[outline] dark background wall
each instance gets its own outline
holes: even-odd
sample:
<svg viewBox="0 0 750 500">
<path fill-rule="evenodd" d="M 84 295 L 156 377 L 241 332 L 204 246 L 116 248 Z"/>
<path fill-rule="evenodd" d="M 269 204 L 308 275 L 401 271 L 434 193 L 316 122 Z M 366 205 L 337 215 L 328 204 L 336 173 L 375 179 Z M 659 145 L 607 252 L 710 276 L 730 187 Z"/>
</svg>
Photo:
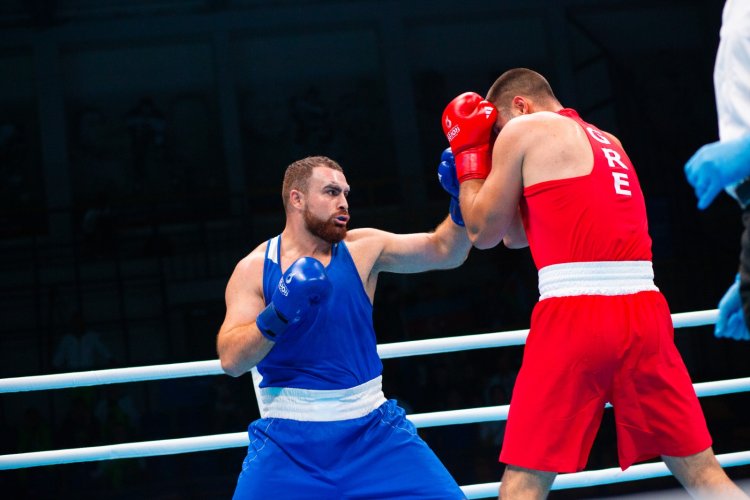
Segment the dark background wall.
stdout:
<svg viewBox="0 0 750 500">
<path fill-rule="evenodd" d="M 312 154 L 327 154 L 342 163 L 352 188 L 352 227 L 373 226 L 397 232 L 428 231 L 446 215 L 448 202 L 434 175 L 444 143 L 439 120 L 445 103 L 466 89 L 483 93 L 504 69 L 525 65 L 546 74 L 564 105 L 577 108 L 584 118 L 619 136 L 634 162 L 647 198 L 657 283 L 676 312 L 713 309 L 736 272 L 741 228 L 739 210 L 725 194 L 701 214 L 681 171 L 685 161 L 700 145 L 717 139 L 712 73 L 723 4 L 721 0 L 666 1 L 573 0 L 381 2 L 230 0 L 154 1 L 37 0 L 2 2 L 0 16 L 0 377 L 213 359 L 215 336 L 224 314 L 223 289 L 235 263 L 259 242 L 280 232 L 284 223 L 279 193 L 284 168 L 293 160 Z M 9 395 L 0 397 L 0 454 L 240 431 L 258 414 L 249 376 L 233 379 L 221 376 Z M 374 304 L 380 343 L 524 328 L 537 297 L 536 272 L 527 250 L 476 250 L 459 270 L 382 278 Z M 233 449 L 216 452 L 30 469 L 0 474 L 0 486 L 17 489 L 20 498 L 96 498 L 116 490 L 124 498 L 226 498 L 231 492 L 245 451 Z M 385 390 L 412 412 L 507 404 L 522 350 L 509 348 L 385 361 Z M 421 433 L 462 484 L 498 481 L 503 468 L 495 462 L 502 439 L 502 423 L 425 429 Z M 677 331 L 677 343 L 696 382 L 748 376 L 748 344 L 714 339 L 711 326 Z M 702 399 L 718 454 L 748 449 L 747 395 Z M 611 413 L 607 413 L 588 468 L 616 467 Z M 557 498 L 587 498 L 649 488 L 675 487 L 671 479 L 556 493 Z M 67 335 L 96 337 L 101 348 L 91 359 L 75 360 L 63 355 Z M 748 477 L 746 468 L 734 468 L 734 478 Z"/>
</svg>

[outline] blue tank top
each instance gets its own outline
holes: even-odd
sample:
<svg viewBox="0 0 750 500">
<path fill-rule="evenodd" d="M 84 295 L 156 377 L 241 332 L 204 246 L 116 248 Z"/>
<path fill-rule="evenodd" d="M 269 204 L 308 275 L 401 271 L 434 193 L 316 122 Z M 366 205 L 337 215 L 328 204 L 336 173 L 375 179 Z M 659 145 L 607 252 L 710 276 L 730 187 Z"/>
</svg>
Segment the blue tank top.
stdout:
<svg viewBox="0 0 750 500">
<path fill-rule="evenodd" d="M 263 378 L 260 387 L 288 387 L 308 389 L 344 389 L 359 385 L 382 374 L 382 363 L 376 352 L 376 338 L 372 318 L 372 305 L 367 295 L 352 258 L 344 242 L 333 245 L 331 259 L 325 270 L 333 286 L 331 296 L 321 307 L 315 319 L 287 332 L 256 367 Z M 269 240 L 265 256 L 263 280 L 264 302 L 269 303 L 281 277 L 280 259 L 281 235 Z"/>
</svg>

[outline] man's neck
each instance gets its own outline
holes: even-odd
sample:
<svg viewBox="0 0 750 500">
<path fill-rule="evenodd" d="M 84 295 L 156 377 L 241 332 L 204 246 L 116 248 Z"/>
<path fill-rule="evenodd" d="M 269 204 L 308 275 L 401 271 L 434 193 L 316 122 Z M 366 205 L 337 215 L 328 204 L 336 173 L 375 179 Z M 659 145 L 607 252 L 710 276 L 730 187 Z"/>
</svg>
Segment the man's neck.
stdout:
<svg viewBox="0 0 750 500">
<path fill-rule="evenodd" d="M 307 230 L 301 228 L 297 229 L 287 226 L 281 234 L 281 250 L 282 260 L 291 259 L 291 263 L 298 258 L 305 256 L 310 256 L 322 261 L 329 261 L 332 248 L 332 244 L 314 235 Z"/>
</svg>

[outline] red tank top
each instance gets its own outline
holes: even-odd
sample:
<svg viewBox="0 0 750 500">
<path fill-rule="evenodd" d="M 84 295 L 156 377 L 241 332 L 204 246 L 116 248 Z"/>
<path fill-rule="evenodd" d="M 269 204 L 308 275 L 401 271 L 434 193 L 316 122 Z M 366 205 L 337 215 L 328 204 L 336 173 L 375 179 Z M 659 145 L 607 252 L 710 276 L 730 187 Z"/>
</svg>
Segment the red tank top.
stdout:
<svg viewBox="0 0 750 500">
<path fill-rule="evenodd" d="M 520 203 L 522 218 L 533 258 L 538 269 L 550 265 L 571 262 L 610 261 L 650 261 L 652 256 L 644 198 L 633 166 L 623 149 L 609 139 L 596 127 L 583 121 L 574 109 L 565 108 L 557 113 L 575 121 L 583 128 L 592 148 L 594 159 L 592 173 L 583 176 L 542 182 L 526 187 Z"/>
</svg>

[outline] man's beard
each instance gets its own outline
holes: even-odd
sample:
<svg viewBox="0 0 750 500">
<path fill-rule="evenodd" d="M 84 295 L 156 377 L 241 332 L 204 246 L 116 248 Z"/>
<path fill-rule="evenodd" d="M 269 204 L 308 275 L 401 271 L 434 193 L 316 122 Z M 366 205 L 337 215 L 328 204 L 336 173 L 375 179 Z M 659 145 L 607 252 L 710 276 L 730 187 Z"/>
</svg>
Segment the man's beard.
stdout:
<svg viewBox="0 0 750 500">
<path fill-rule="evenodd" d="M 304 212 L 304 219 L 307 230 L 316 236 L 331 244 L 337 243 L 341 241 L 346 237 L 347 227 L 338 225 L 335 222 L 335 217 L 327 219 L 320 219 L 315 217 L 307 208 Z"/>
</svg>

